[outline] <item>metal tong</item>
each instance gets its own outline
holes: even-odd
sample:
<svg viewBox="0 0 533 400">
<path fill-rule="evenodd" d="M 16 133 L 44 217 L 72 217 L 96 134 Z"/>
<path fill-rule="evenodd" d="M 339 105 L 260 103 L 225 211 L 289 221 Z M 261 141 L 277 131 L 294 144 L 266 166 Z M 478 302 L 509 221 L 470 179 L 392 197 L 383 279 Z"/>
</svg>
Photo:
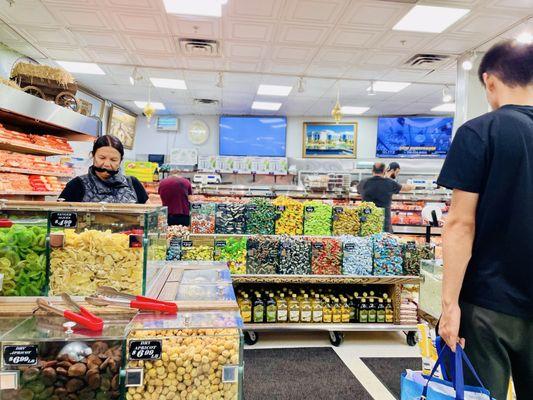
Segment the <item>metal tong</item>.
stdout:
<svg viewBox="0 0 533 400">
<path fill-rule="evenodd" d="M 104 323 L 102 319 L 93 314 L 85 308 L 74 302 L 68 294 L 64 293 L 61 296 L 66 305 L 76 311 L 73 311 L 55 306 L 47 300 L 41 298 L 36 300 L 38 307 L 48 312 L 59 315 L 84 327 L 92 331 L 100 331 L 103 329 Z"/>
<path fill-rule="evenodd" d="M 123 293 L 111 287 L 102 286 L 97 289 L 98 295 L 86 297 L 86 301 L 90 304 L 97 306 L 104 306 L 111 305 L 142 310 L 157 311 L 172 314 L 176 314 L 178 310 L 177 304 L 172 302 L 168 302 L 142 296 L 137 296 Z"/>
</svg>

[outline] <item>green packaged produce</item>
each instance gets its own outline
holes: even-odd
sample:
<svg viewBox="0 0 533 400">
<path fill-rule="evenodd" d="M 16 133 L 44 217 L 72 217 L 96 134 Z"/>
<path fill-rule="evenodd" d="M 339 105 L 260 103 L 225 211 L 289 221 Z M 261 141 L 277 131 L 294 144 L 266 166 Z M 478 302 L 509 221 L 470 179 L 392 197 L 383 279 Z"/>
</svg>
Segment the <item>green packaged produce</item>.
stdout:
<svg viewBox="0 0 533 400">
<path fill-rule="evenodd" d="M 383 232 L 384 222 L 384 209 L 377 207 L 374 203 L 370 202 L 363 202 L 357 207 L 358 211 L 360 224 L 360 236 L 364 237 L 373 235 L 379 233 Z"/>
<path fill-rule="evenodd" d="M 254 234 L 271 235 L 275 233 L 275 207 L 269 200 L 261 198 L 255 198 L 246 205 L 246 234 Z"/>
<path fill-rule="evenodd" d="M 332 209 L 332 206 L 319 201 L 307 201 L 303 203 L 304 209 L 304 235 L 328 236 L 331 235 Z"/>
</svg>

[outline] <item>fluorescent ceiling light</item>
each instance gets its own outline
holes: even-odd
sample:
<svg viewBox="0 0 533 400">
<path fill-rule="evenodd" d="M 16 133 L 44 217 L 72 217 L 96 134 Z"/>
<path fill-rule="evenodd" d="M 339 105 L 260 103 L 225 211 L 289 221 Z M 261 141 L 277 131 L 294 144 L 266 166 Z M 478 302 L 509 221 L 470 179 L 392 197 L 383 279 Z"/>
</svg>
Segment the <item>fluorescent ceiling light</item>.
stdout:
<svg viewBox="0 0 533 400">
<path fill-rule="evenodd" d="M 278 111 L 281 107 L 282 103 L 274 102 L 266 102 L 254 101 L 252 105 L 252 109 L 259 110 Z"/>
<path fill-rule="evenodd" d="M 187 88 L 186 84 L 184 80 L 173 79 L 157 78 L 150 78 L 150 80 L 155 87 L 174 89 L 186 90 Z"/>
<path fill-rule="evenodd" d="M 58 64 L 66 70 L 72 73 L 86 74 L 101 75 L 105 75 L 105 73 L 97 64 L 93 63 L 76 62 L 62 61 L 56 61 L 57 65 Z"/>
<path fill-rule="evenodd" d="M 222 5 L 227 3 L 223 0 L 163 0 L 166 12 L 170 14 L 191 15 L 198 16 L 221 17 L 222 13 Z"/>
<path fill-rule="evenodd" d="M 432 6 L 415 5 L 393 28 L 392 30 L 436 33 L 441 33 L 468 13 L 471 11 L 468 9 Z"/>
<path fill-rule="evenodd" d="M 518 35 L 516 39 L 517 41 L 518 42 L 522 44 L 529 44 L 533 43 L 533 34 L 532 34 L 528 32 L 522 32 L 522 33 Z"/>
<path fill-rule="evenodd" d="M 279 96 L 288 96 L 292 90 L 292 86 L 267 85 L 261 84 L 258 89 L 257 93 L 258 95 Z"/>
<path fill-rule="evenodd" d="M 347 115 L 358 115 L 362 114 L 370 109 L 370 107 L 364 107 L 346 106 L 342 106 L 341 109 L 342 114 Z"/>
<path fill-rule="evenodd" d="M 165 110 L 165 107 L 163 103 L 157 102 L 150 102 L 150 103 L 155 110 Z M 142 109 L 146 106 L 148 102 L 144 101 L 134 101 L 135 105 L 139 108 Z"/>
<path fill-rule="evenodd" d="M 456 108 L 456 107 L 455 103 L 445 103 L 431 109 L 431 111 L 436 112 L 442 112 L 451 113 L 455 112 Z"/>
<path fill-rule="evenodd" d="M 133 77 L 131 76 L 130 75 L 129 80 L 131 85 L 133 86 L 135 83 L 135 81 Z"/>
<path fill-rule="evenodd" d="M 366 90 L 370 92 L 373 88 L 374 92 L 394 92 L 392 93 L 398 92 L 409 86 L 412 83 L 404 82 L 396 82 L 380 81 L 376 81 Z"/>
</svg>

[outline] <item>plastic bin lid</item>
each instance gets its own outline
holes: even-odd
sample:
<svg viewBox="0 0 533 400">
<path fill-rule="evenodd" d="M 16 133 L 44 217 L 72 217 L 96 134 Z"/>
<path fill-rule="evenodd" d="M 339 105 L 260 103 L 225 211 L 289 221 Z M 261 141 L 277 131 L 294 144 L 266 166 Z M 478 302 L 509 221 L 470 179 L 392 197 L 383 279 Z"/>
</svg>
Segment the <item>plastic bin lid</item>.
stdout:
<svg viewBox="0 0 533 400">
<path fill-rule="evenodd" d="M 184 270 L 181 280 L 182 284 L 193 284 L 214 283 L 231 282 L 231 276 L 229 271 L 224 265 L 224 268 L 200 269 Z"/>
<path fill-rule="evenodd" d="M 176 295 L 175 300 L 180 301 L 235 301 L 235 295 L 231 282 L 215 282 L 217 283 L 185 284 L 181 283 L 178 288 Z"/>
<path fill-rule="evenodd" d="M 242 329 L 242 320 L 238 311 L 184 311 L 174 315 L 159 315 L 148 313 L 140 313 L 135 316 L 127 328 L 128 332 L 134 330 L 149 330 L 172 329 L 224 329 L 233 328 Z"/>
</svg>

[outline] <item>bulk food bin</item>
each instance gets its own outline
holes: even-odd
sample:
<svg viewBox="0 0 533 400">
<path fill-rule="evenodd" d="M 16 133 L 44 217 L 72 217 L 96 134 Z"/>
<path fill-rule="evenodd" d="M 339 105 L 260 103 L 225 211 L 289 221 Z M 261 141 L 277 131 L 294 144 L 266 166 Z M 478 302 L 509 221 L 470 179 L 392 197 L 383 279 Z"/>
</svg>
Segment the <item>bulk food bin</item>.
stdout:
<svg viewBox="0 0 533 400">
<path fill-rule="evenodd" d="M 97 400 L 120 399 L 123 393 L 120 376 L 120 369 L 123 363 L 122 354 L 124 343 L 124 333 L 130 318 L 104 320 L 104 329 L 100 332 L 93 332 L 84 328 L 65 324 L 65 319 L 59 317 L 35 316 L 27 319 L 1 337 L 0 375 L 2 384 L 0 395 L 1 400 L 23 400 L 30 399 L 39 400 L 52 399 L 57 400 L 62 399 Z"/>
<path fill-rule="evenodd" d="M 163 318 L 149 314 L 138 314 L 127 327 L 126 367 L 125 380 L 127 400 L 158 399 L 192 399 L 235 400 L 242 399 L 243 353 L 242 321 L 238 312 L 204 311 L 200 312 L 181 312 L 174 316 L 167 316 Z"/>
</svg>

